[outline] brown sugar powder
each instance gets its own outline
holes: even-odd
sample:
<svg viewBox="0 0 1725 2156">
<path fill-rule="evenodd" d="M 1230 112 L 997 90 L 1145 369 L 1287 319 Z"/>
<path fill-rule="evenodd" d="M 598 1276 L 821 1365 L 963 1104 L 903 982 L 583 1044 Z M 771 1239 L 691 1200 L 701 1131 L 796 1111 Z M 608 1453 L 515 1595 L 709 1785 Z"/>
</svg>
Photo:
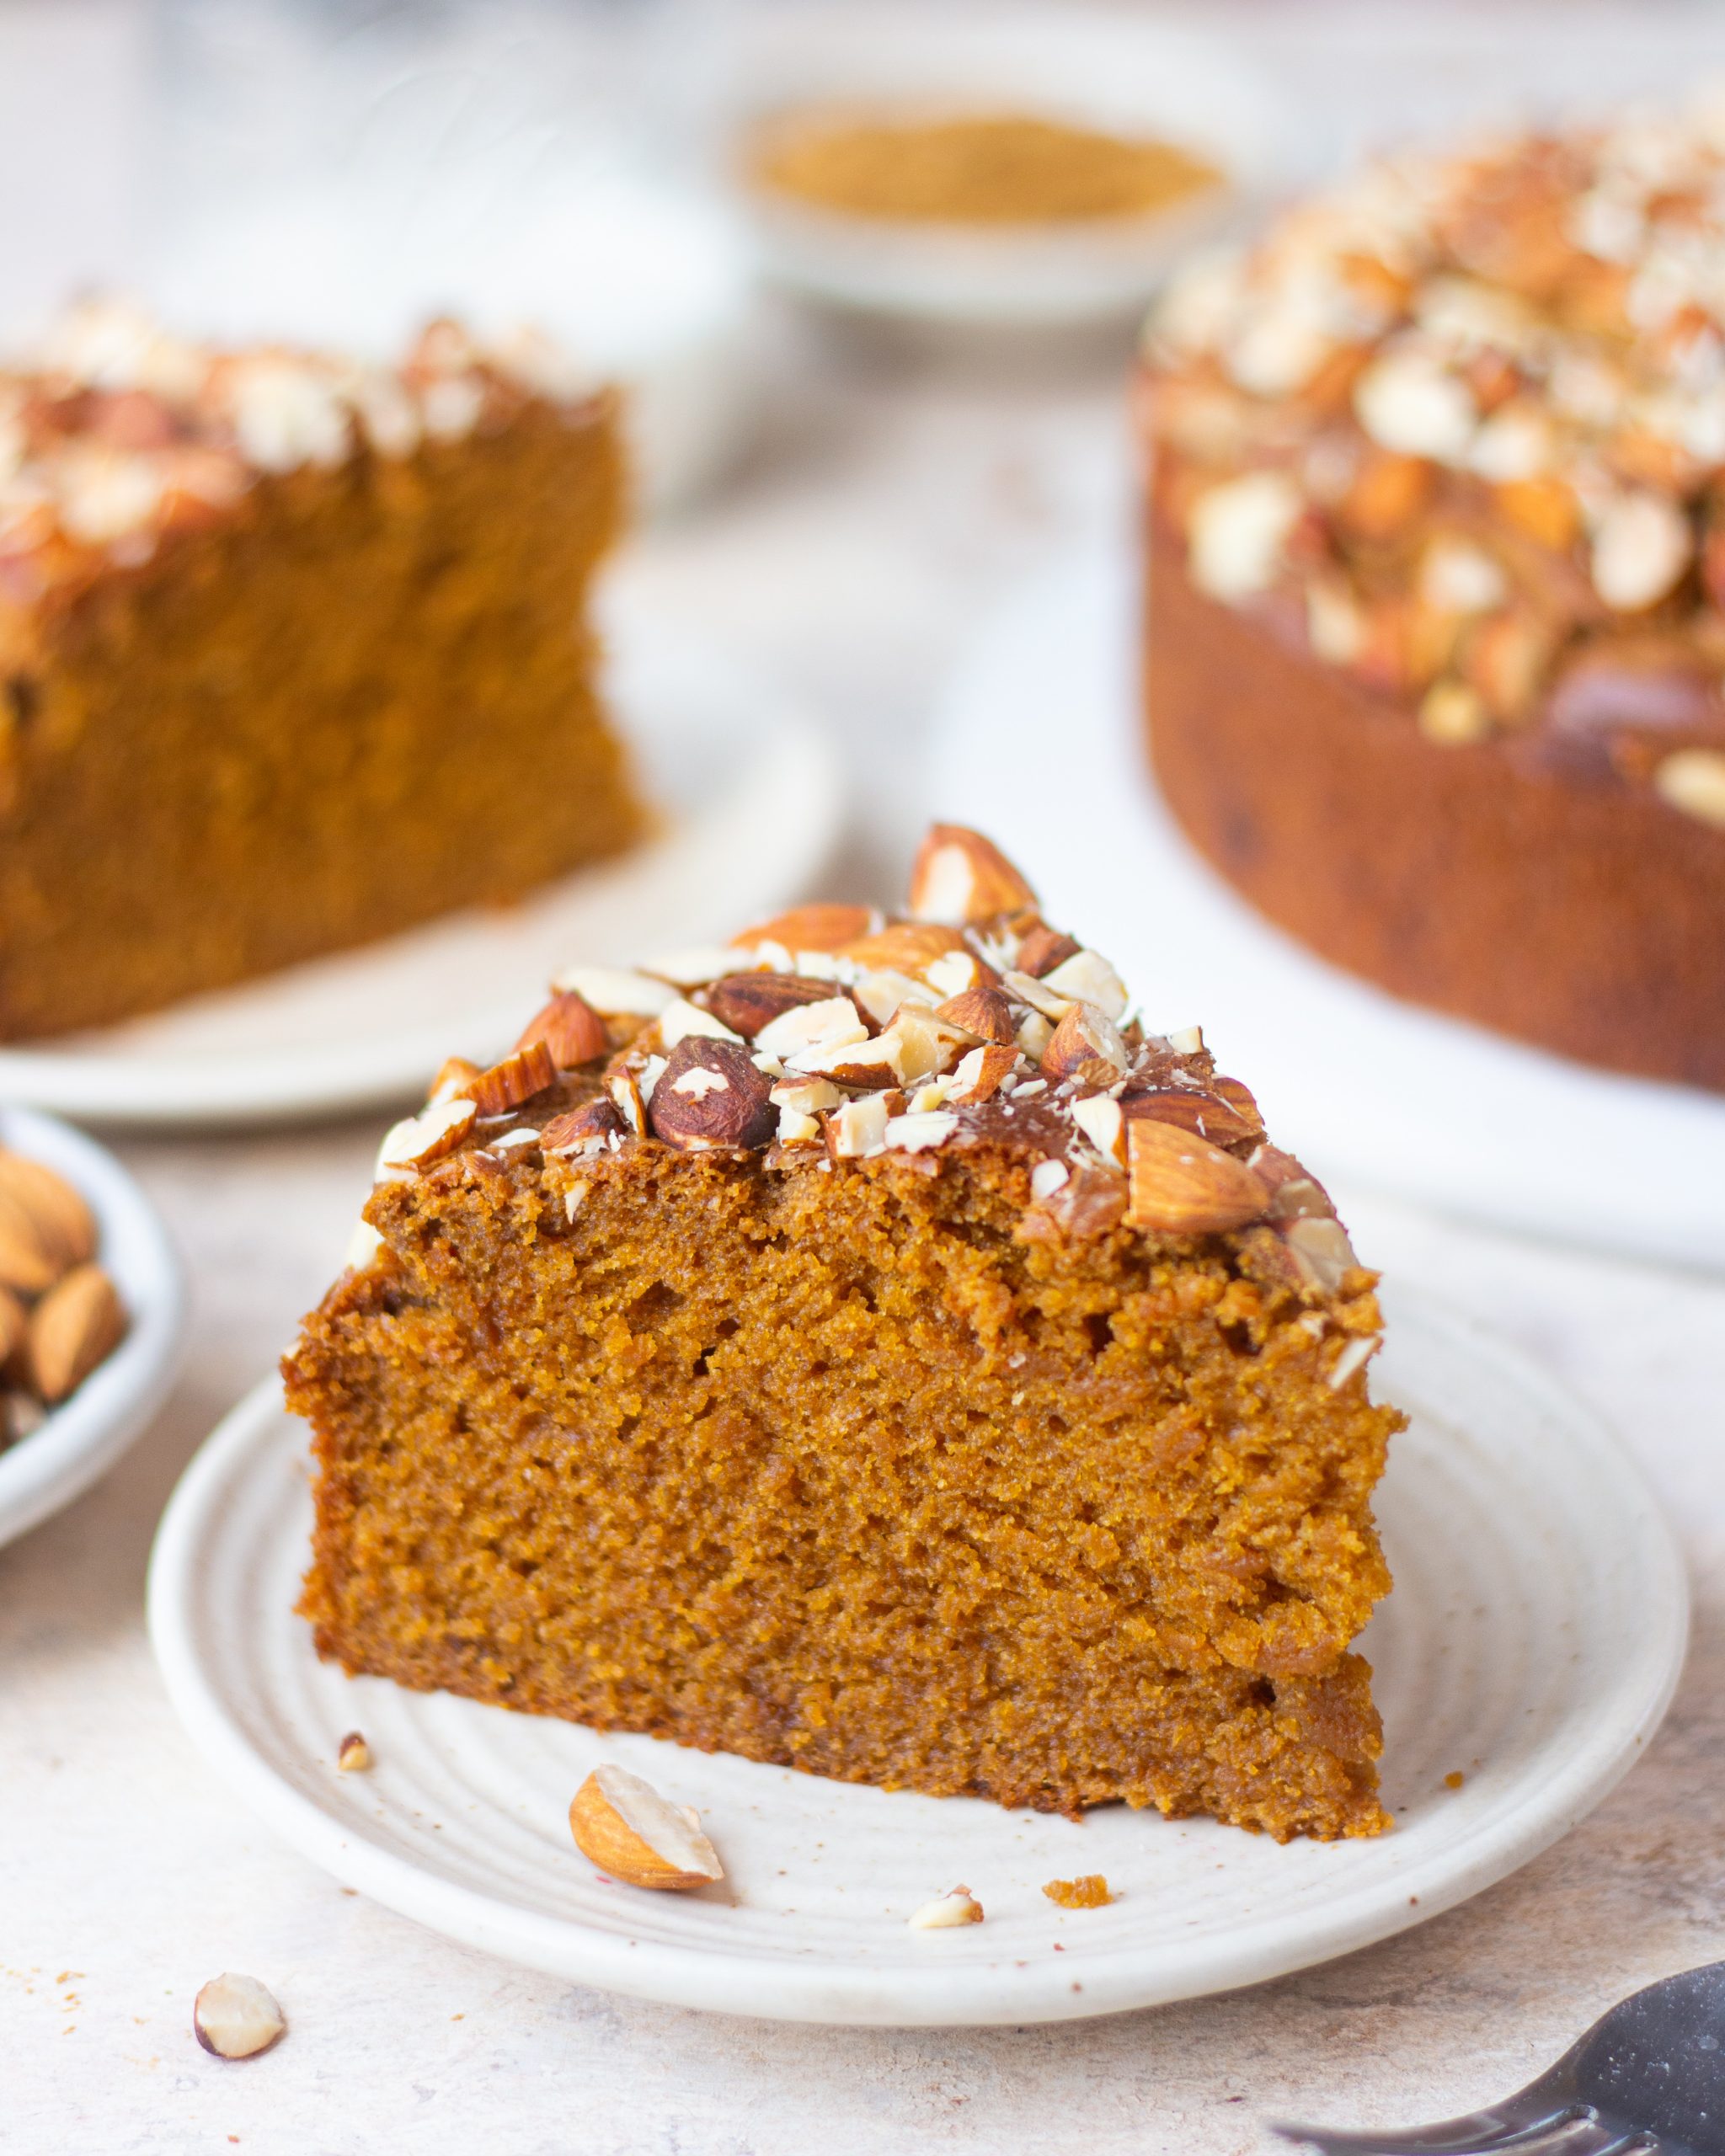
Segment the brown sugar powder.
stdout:
<svg viewBox="0 0 1725 2156">
<path fill-rule="evenodd" d="M 1042 224 L 1146 215 L 1219 183 L 1223 175 L 1213 166 L 1167 141 L 1123 136 L 1035 115 L 1006 111 L 918 116 L 830 109 L 786 116 L 761 132 L 751 161 L 758 184 L 827 209 L 879 219 L 989 224 Z"/>
<path fill-rule="evenodd" d="M 1116 1898 L 1103 1875 L 1083 1875 L 1071 1880 L 1054 1880 L 1045 1883 L 1042 1889 L 1044 1895 L 1061 1908 L 1071 1909 L 1096 1908 L 1108 1905 Z"/>
</svg>

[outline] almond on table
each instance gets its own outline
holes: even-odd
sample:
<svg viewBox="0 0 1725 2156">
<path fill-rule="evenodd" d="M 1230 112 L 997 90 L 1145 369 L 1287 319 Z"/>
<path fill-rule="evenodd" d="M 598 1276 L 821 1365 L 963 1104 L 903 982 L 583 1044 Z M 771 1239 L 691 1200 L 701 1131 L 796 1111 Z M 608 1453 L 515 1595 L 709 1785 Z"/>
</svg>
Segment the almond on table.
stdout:
<svg viewBox="0 0 1725 2156">
<path fill-rule="evenodd" d="M 585 963 L 558 975 L 589 1010 L 638 1018 L 623 1037 L 536 1021 L 520 1050 L 391 1134 L 355 1253 L 284 1364 L 290 1405 L 311 1421 L 317 1459 L 315 1554 L 302 1603 L 320 1652 L 350 1669 L 848 1780 L 1073 1814 L 1104 1801 L 1215 1816 L 1282 1838 L 1377 1833 L 1379 1722 L 1354 1641 L 1388 1586 L 1370 1500 L 1398 1415 L 1369 1396 L 1377 1302 L 1322 1186 L 1268 1138 L 1250 1091 L 1221 1073 L 1197 1027 L 1157 1030 L 1099 950 L 1043 919 L 1030 880 L 979 833 L 942 825 L 929 834 L 900 915 L 816 905 L 637 969 L 662 995 Z M 624 1885 L 676 1892 L 720 1876 L 701 1824 L 640 1778 L 606 1764 L 575 1792 L 569 1823 L 578 1849 Z M 955 1888 L 912 1920 L 932 1930 L 982 1920 L 977 1897 Z"/>
<path fill-rule="evenodd" d="M 51 1410 L 69 1397 L 120 1344 L 127 1330 L 127 1318 L 115 1285 L 95 1259 L 98 1239 L 95 1219 L 83 1195 L 61 1177 L 32 1157 L 0 1148 L 0 1358 L 10 1390 L 0 1394 L 0 1449 L 33 1433 Z"/>
</svg>

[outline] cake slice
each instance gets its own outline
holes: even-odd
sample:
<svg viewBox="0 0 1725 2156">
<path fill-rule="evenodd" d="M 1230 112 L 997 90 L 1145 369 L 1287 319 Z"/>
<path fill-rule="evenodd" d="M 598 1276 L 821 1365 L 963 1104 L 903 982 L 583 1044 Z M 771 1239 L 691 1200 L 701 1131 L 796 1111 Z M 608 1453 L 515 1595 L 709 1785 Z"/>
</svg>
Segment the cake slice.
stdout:
<svg viewBox="0 0 1725 2156">
<path fill-rule="evenodd" d="M 937 825 L 918 856 L 906 917 L 814 905 L 747 930 L 731 944 L 628 972 L 574 967 L 501 1065 L 446 1067 L 425 1109 L 388 1134 L 355 1251 L 285 1363 L 288 1400 L 315 1433 L 317 1529 L 302 1604 L 321 1652 L 351 1671 L 882 1785 L 1068 1812 L 1110 1800 L 1325 1838 L 1382 1830 L 1369 1668 L 1348 1646 L 1389 1584 L 1370 1508 L 1397 1412 L 1369 1399 L 1365 1365 L 1381 1336 L 1374 1289 L 1320 1185 L 1268 1139 L 1250 1092 L 1218 1072 L 1199 1034 L 1147 1032 L 1106 958 L 1044 922 L 1024 878 L 979 834 Z"/>
<path fill-rule="evenodd" d="M 622 460 L 615 405 L 532 338 L 485 349 L 451 323 L 435 325 L 393 369 L 278 350 L 222 353 L 182 344 L 123 307 L 93 304 L 72 314 L 26 366 L 0 373 L 0 1039 L 99 1024 L 390 932 L 470 903 L 504 899 L 633 841 L 643 827 L 622 750 L 600 708 L 583 598 L 622 515 Z"/>
</svg>

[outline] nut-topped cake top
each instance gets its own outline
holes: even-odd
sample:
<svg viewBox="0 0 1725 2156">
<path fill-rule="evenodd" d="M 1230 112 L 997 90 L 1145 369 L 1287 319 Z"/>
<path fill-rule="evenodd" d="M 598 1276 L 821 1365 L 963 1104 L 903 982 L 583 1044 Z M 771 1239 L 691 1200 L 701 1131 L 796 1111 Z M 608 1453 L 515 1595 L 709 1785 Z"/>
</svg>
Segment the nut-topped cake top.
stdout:
<svg viewBox="0 0 1725 2156">
<path fill-rule="evenodd" d="M 72 307 L 34 350 L 0 371 L 0 604 L 25 605 L 87 580 L 104 564 L 140 565 L 168 533 L 219 519 L 259 476 L 340 465 L 363 448 L 388 457 L 409 456 L 422 442 L 455 439 L 488 427 L 531 395 L 585 416 L 592 408 L 595 386 L 553 344 L 533 331 L 486 345 L 452 321 L 432 323 L 396 366 L 377 366 L 334 356 L 273 347 L 226 351 L 178 339 L 132 306 L 94 299 Z"/>
<path fill-rule="evenodd" d="M 1158 497 L 1184 536 L 1192 580 L 1215 599 L 1261 612 L 1317 657 L 1413 705 L 1429 738 L 1454 746 L 1514 736 L 1570 767 L 1651 785 L 1678 809 L 1725 825 L 1725 109 L 1716 108 L 1552 136 L 1494 140 L 1450 157 L 1402 157 L 1289 211 L 1249 250 L 1201 265 L 1172 287 L 1147 333 L 1146 423 L 1159 452 Z"/>
<path fill-rule="evenodd" d="M 943 1159 L 985 1147 L 1025 1179 L 1023 1238 L 1081 1241 L 1120 1227 L 1157 1238 L 1256 1230 L 1292 1282 L 1324 1297 L 1341 1294 L 1356 1261 L 1327 1196 L 1297 1161 L 1267 1142 L 1257 1105 L 1245 1086 L 1218 1073 L 1196 1027 L 1167 1035 L 1146 1031 L 1109 962 L 1044 921 L 1028 883 L 984 835 L 958 825 L 935 825 L 917 854 L 905 915 L 890 918 L 861 905 L 808 905 L 745 931 L 728 946 L 686 952 L 631 969 L 579 965 L 566 970 L 509 1057 L 485 1072 L 461 1061 L 444 1066 L 425 1108 L 390 1131 L 379 1154 L 379 1180 L 411 1182 L 436 1170 L 491 1173 L 509 1159 L 565 1163 L 566 1204 L 572 1219 L 595 1175 L 626 1172 L 643 1152 L 754 1153 L 770 1171 L 850 1171 L 892 1159 L 937 1174 Z M 380 1244 L 366 1227 L 351 1258 L 366 1263 Z"/>
</svg>

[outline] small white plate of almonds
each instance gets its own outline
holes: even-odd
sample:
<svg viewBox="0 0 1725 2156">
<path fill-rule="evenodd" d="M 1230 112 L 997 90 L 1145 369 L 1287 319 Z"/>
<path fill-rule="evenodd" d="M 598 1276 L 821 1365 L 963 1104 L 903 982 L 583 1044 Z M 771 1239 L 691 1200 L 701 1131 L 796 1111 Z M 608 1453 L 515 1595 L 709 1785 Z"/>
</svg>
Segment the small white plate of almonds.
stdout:
<svg viewBox="0 0 1725 2156">
<path fill-rule="evenodd" d="M 185 1299 L 180 1266 L 156 1213 L 131 1176 L 105 1149 L 55 1119 L 21 1108 L 0 1113 L 0 1545 L 17 1538 L 80 1495 L 112 1465 L 156 1415 L 174 1380 L 184 1336 Z"/>
</svg>

